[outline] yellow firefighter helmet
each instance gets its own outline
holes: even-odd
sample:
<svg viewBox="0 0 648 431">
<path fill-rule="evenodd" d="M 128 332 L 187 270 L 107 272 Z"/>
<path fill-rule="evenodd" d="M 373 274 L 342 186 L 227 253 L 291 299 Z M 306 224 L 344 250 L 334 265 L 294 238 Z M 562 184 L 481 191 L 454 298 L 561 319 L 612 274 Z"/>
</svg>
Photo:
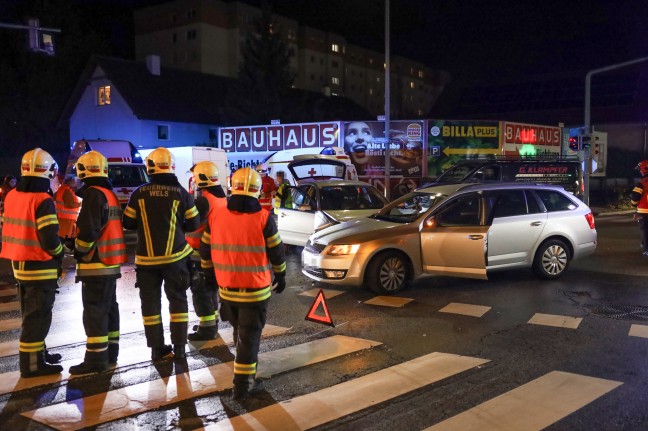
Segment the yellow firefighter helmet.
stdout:
<svg viewBox="0 0 648 431">
<path fill-rule="evenodd" d="M 258 198 L 261 190 L 262 182 L 261 178 L 258 172 L 249 167 L 245 167 L 237 170 L 231 177 L 232 195 L 244 195 Z"/>
<path fill-rule="evenodd" d="M 148 174 L 175 173 L 175 159 L 172 153 L 167 149 L 163 147 L 159 147 L 152 151 L 146 158 L 145 162 Z"/>
<path fill-rule="evenodd" d="M 108 178 L 108 161 L 100 152 L 92 150 L 80 156 L 76 163 L 76 173 L 78 178 L 84 180 L 82 179 L 93 177 L 101 177 Z"/>
<path fill-rule="evenodd" d="M 217 165 L 210 161 L 202 161 L 197 163 L 190 169 L 193 175 L 194 183 L 198 188 L 202 188 L 220 185 L 219 178 L 219 171 Z"/>
<path fill-rule="evenodd" d="M 45 178 L 51 180 L 58 174 L 58 166 L 56 162 L 50 154 L 40 148 L 36 148 L 24 154 L 21 164 L 21 168 L 22 176 L 28 176 Z"/>
</svg>

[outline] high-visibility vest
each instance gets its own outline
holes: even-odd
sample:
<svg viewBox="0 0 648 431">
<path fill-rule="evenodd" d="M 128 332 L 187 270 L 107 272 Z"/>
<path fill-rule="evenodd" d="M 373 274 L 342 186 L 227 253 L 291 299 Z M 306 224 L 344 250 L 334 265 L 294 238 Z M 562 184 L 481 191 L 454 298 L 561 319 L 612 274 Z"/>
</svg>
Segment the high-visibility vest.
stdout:
<svg viewBox="0 0 648 431">
<path fill-rule="evenodd" d="M 205 230 L 210 214 L 217 208 L 227 207 L 227 199 L 224 197 L 217 197 L 207 191 L 203 191 L 203 195 L 207 200 L 209 204 L 209 210 L 205 220 L 198 229 L 192 232 L 186 232 L 185 237 L 187 242 L 194 250 L 198 250 L 200 247 L 200 243 L 202 235 Z"/>
<path fill-rule="evenodd" d="M 211 257 L 219 287 L 226 288 L 265 289 L 271 284 L 271 275 L 269 262 L 266 252 L 266 242 L 263 232 L 270 215 L 269 211 L 260 211 L 253 213 L 243 213 L 231 211 L 227 208 L 211 212 L 209 220 L 211 244 Z M 256 298 L 261 300 L 266 298 Z"/>
<path fill-rule="evenodd" d="M 641 193 L 641 197 L 639 199 L 637 206 L 637 213 L 648 214 L 648 177 L 643 177 L 640 181 L 641 186 L 635 186 L 635 189 L 633 191 Z"/>
<path fill-rule="evenodd" d="M 54 196 L 56 208 L 57 215 L 58 219 L 66 219 L 76 221 L 78 217 L 80 210 L 80 200 L 75 194 L 73 190 L 66 184 L 64 184 L 59 187 Z M 75 206 L 71 208 L 65 206 L 64 195 L 66 191 L 70 193 L 74 198 Z"/>
<path fill-rule="evenodd" d="M 55 213 L 36 220 L 36 210 L 43 201 L 52 197 L 46 193 L 38 193 L 22 192 L 12 189 L 5 198 L 5 208 L 2 233 L 2 249 L 0 253 L 0 257 L 16 261 L 46 261 L 54 258 L 41 247 L 38 235 L 38 225 L 58 224 Z"/>
</svg>

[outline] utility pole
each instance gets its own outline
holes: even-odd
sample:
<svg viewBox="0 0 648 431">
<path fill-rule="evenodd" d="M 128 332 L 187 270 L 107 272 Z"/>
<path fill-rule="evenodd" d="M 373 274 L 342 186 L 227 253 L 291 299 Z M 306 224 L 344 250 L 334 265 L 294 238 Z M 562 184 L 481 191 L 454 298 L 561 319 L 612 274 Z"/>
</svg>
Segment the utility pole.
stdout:
<svg viewBox="0 0 648 431">
<path fill-rule="evenodd" d="M 62 29 L 40 27 L 39 20 L 38 18 L 28 18 L 28 25 L 22 25 L 7 23 L 0 23 L 0 28 L 6 28 L 24 30 L 28 30 L 28 48 L 34 52 L 44 53 L 51 56 L 54 55 L 54 45 L 51 33 L 60 33 Z"/>
<path fill-rule="evenodd" d="M 587 137 L 591 136 L 592 131 L 590 123 L 591 123 L 590 115 L 591 103 L 590 99 L 591 95 L 591 77 L 595 74 L 602 73 L 621 68 L 641 62 L 648 61 L 648 57 L 642 57 L 636 59 L 591 70 L 586 74 L 585 83 L 585 96 L 584 119 L 584 132 Z M 585 184 L 584 195 L 585 203 L 589 206 L 590 184 L 590 175 L 592 168 L 592 161 L 590 147 L 584 149 L 585 172 L 584 177 Z"/>
<path fill-rule="evenodd" d="M 386 199 L 391 200 L 391 184 L 390 172 L 391 168 L 390 151 L 390 138 L 389 134 L 390 126 L 390 0 L 385 0 L 385 132 L 386 145 L 384 153 L 385 157 L 385 165 Z"/>
</svg>

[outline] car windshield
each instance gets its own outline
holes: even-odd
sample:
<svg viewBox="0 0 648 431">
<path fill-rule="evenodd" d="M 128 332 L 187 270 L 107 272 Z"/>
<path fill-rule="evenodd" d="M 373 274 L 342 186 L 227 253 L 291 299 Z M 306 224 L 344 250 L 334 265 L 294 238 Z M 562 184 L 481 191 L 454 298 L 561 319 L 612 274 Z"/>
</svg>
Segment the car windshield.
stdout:
<svg viewBox="0 0 648 431">
<path fill-rule="evenodd" d="M 381 220 L 399 223 L 409 223 L 414 221 L 421 215 L 447 198 L 447 195 L 436 193 L 428 193 L 415 191 L 404 196 L 390 203 L 372 217 Z"/>
<path fill-rule="evenodd" d="M 389 202 L 372 186 L 356 185 L 345 185 L 343 186 L 330 186 L 322 188 L 321 193 L 321 207 L 323 211 L 348 210 L 381 209 Z"/>
</svg>

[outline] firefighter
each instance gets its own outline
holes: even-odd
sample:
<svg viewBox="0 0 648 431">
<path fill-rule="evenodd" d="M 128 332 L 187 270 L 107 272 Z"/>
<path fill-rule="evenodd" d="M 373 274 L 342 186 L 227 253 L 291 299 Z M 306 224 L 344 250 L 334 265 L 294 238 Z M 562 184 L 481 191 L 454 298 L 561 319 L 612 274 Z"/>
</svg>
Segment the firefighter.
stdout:
<svg viewBox="0 0 648 431">
<path fill-rule="evenodd" d="M 145 333 L 147 344 L 151 349 L 151 360 L 158 361 L 173 353 L 176 359 L 184 359 L 186 355 L 188 316 L 188 308 L 186 291 L 189 286 L 189 257 L 193 251 L 185 238 L 185 232 L 195 231 L 199 226 L 200 218 L 192 197 L 180 184 L 175 174 L 175 161 L 171 151 L 160 146 L 149 154 L 145 163 L 151 181 L 136 189 L 131 196 L 123 214 L 123 224 L 126 229 L 137 230 L 137 242 L 135 259 L 136 271 L 136 285 L 139 289 Z M 161 291 L 163 282 L 165 293 L 169 303 L 171 340 L 173 348 L 165 343 L 161 314 Z"/>
<path fill-rule="evenodd" d="M 77 176 L 83 183 L 83 187 L 77 192 L 83 199 L 80 213 L 77 222 L 78 232 L 76 237 L 74 254 L 77 261 L 76 270 L 76 281 L 82 281 L 83 323 L 87 338 L 85 357 L 82 363 L 71 367 L 68 372 L 72 375 L 103 372 L 109 368 L 109 364 L 116 364 L 119 351 L 119 307 L 116 297 L 116 280 L 121 277 L 120 264 L 125 263 L 127 258 L 121 215 L 121 207 L 108 178 L 108 164 L 106 158 L 98 151 L 90 151 L 80 156 L 76 163 Z"/>
<path fill-rule="evenodd" d="M 18 284 L 22 321 L 19 348 L 19 362 L 21 377 L 33 377 L 60 373 L 63 367 L 46 362 L 45 339 L 51 326 L 52 312 L 63 256 L 63 248 L 58 235 L 58 225 L 54 200 L 49 193 L 51 181 L 57 173 L 57 165 L 51 155 L 38 147 L 25 153 L 21 162 L 22 176 L 17 186 L 6 195 L 1 257 L 11 260 L 14 276 Z M 60 355 L 56 354 L 56 359 L 60 360 Z"/>
<path fill-rule="evenodd" d="M 232 194 L 225 208 L 211 212 L 201 241 L 200 254 L 203 261 L 211 261 L 219 288 L 219 295 L 221 303 L 221 318 L 232 324 L 236 351 L 234 366 L 233 397 L 237 401 L 263 390 L 263 383 L 255 378 L 262 330 L 265 325 L 269 299 L 274 286 L 274 293 L 280 293 L 286 288 L 285 278 L 286 266 L 284 248 L 275 223 L 269 212 L 262 209 L 257 199 L 263 183 L 257 171 L 247 167 L 236 171 L 231 178 Z M 275 283 L 271 283 L 273 272 Z"/>
<path fill-rule="evenodd" d="M 216 281 L 213 275 L 213 270 L 208 272 L 206 277 L 201 267 L 201 261 L 199 251 L 201 238 L 206 226 L 208 217 L 211 212 L 227 205 L 227 199 L 219 181 L 219 172 L 217 166 L 212 161 L 201 161 L 193 166 L 191 170 L 193 177 L 193 181 L 200 193 L 200 197 L 195 200 L 196 207 L 200 215 L 201 226 L 196 230 L 185 235 L 188 243 L 194 249 L 191 258 L 191 290 L 194 309 L 199 318 L 199 325 L 193 328 L 195 332 L 188 335 L 188 339 L 192 341 L 203 341 L 215 339 L 218 335 L 218 295 Z"/>
<path fill-rule="evenodd" d="M 69 249 L 74 249 L 74 240 L 76 233 L 76 223 L 82 203 L 72 187 L 76 184 L 73 177 L 68 177 L 63 180 L 60 186 L 55 192 L 54 197 L 59 225 L 59 236 L 63 245 Z"/>
<path fill-rule="evenodd" d="M 262 209 L 269 211 L 273 211 L 273 201 L 277 188 L 277 186 L 272 178 L 268 174 L 268 170 L 264 163 L 260 163 L 255 168 L 259 175 L 262 181 L 262 187 L 259 193 L 258 199 Z"/>
<path fill-rule="evenodd" d="M 631 204 L 636 207 L 635 218 L 638 222 L 641 234 L 641 244 L 643 256 L 648 256 L 648 160 L 644 160 L 639 163 L 636 168 L 641 173 L 641 178 L 635 185 L 630 194 Z"/>
</svg>

